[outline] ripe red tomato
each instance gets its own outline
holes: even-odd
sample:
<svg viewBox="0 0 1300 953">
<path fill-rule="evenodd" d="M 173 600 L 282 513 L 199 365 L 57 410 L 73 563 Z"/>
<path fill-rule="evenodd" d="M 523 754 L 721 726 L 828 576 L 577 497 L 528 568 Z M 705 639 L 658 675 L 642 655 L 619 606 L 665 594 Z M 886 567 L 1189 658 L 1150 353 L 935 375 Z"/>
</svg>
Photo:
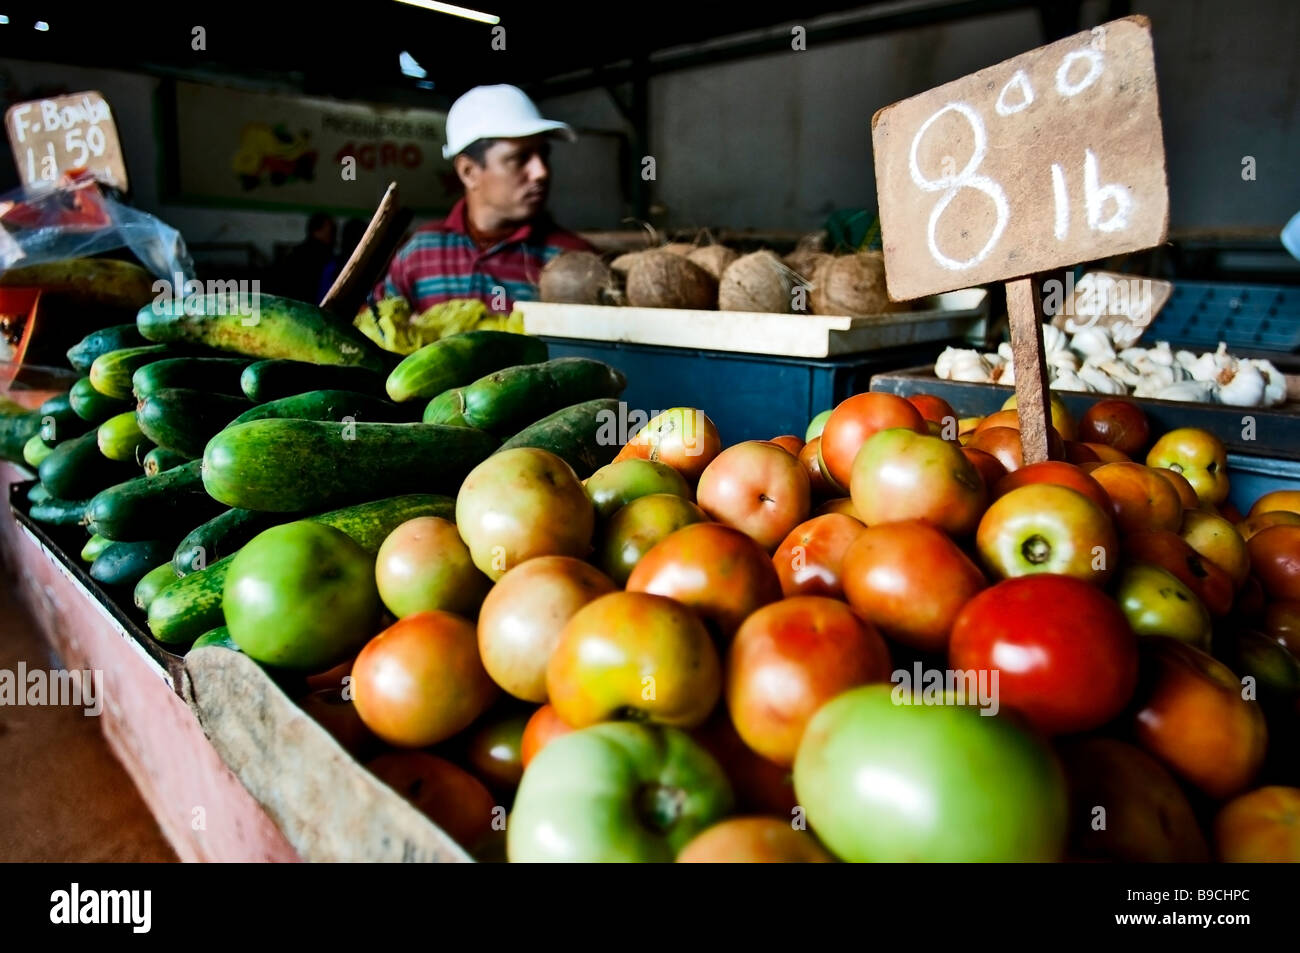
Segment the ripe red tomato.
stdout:
<svg viewBox="0 0 1300 953">
<path fill-rule="evenodd" d="M 1150 440 L 1150 428 L 1145 414 L 1140 407 L 1130 401 L 1120 400 L 1101 400 L 1093 404 L 1084 414 L 1079 423 L 1079 440 L 1086 443 L 1099 443 L 1112 447 L 1131 458 L 1140 453 Z"/>
<path fill-rule="evenodd" d="M 736 806 L 739 812 L 775 815 L 789 822 L 797 805 L 791 772 L 758 755 L 738 735 L 725 706 L 721 705 L 707 722 L 691 732 L 691 736 L 708 750 L 722 768 L 730 781 L 736 798 Z"/>
<path fill-rule="evenodd" d="M 1266 593 L 1273 600 L 1300 601 L 1300 526 L 1274 525 L 1252 536 L 1247 545 L 1253 572 L 1259 579 Z"/>
<path fill-rule="evenodd" d="M 523 766 L 526 769 L 533 757 L 548 743 L 556 738 L 576 730 L 562 720 L 550 704 L 545 704 L 538 708 L 528 720 L 522 736 L 520 753 Z"/>
<path fill-rule="evenodd" d="M 1000 706 L 1019 711 L 1041 730 L 1050 734 L 1080 732 L 1099 727 L 1120 713 L 1134 692 L 1138 668 L 1137 640 L 1117 604 L 1093 585 L 1072 578 L 1045 574 L 1008 579 L 974 596 L 957 616 L 949 645 L 949 662 L 952 669 L 998 672 L 997 695 Z"/>
<path fill-rule="evenodd" d="M 774 444 L 760 441 L 747 441 L 728 447 L 714 458 L 699 478 L 697 496 L 699 507 L 713 519 L 746 533 L 771 553 L 795 526 L 807 519 L 811 508 L 810 479 L 795 455 Z"/>
<path fill-rule="evenodd" d="M 880 431 L 893 428 L 905 428 L 920 434 L 929 434 L 925 420 L 915 407 L 897 395 L 875 392 L 850 396 L 836 407 L 827 421 L 821 436 L 820 455 L 823 472 L 839 487 L 845 490 L 849 487 L 854 459 L 865 441 Z"/>
<path fill-rule="evenodd" d="M 1008 472 L 1001 463 L 987 452 L 969 447 L 962 447 L 962 453 L 974 465 L 992 498 L 992 490 L 996 485 Z"/>
<path fill-rule="evenodd" d="M 1153 468 L 1157 473 L 1174 487 L 1185 509 L 1196 509 L 1200 507 L 1200 501 L 1194 488 L 1182 474 L 1168 468 Z"/>
<path fill-rule="evenodd" d="M 798 458 L 809 477 L 811 492 L 816 497 L 826 497 L 836 495 L 836 491 L 827 480 L 821 469 L 818 455 L 820 447 L 821 437 L 817 436 L 805 444 L 798 454 Z"/>
<path fill-rule="evenodd" d="M 1080 445 L 1092 451 L 1099 461 L 1103 463 L 1118 462 L 1131 462 L 1131 458 L 1122 452 L 1105 444 L 1096 442 L 1085 442 Z"/>
<path fill-rule="evenodd" d="M 752 749 L 780 766 L 791 767 L 807 722 L 822 704 L 849 688 L 890 678 L 890 657 L 884 639 L 841 601 L 815 596 L 789 598 L 760 609 L 744 621 L 731 644 L 726 665 L 725 701 L 737 732 Z"/>
<path fill-rule="evenodd" d="M 781 584 L 768 553 L 744 533 L 717 523 L 702 523 L 683 527 L 659 542 L 644 555 L 629 577 L 626 588 L 627 592 L 645 592 L 669 597 L 693 609 L 722 635 L 729 637 L 747 616 L 761 606 L 781 599 Z"/>
<path fill-rule="evenodd" d="M 1112 503 L 1105 491 L 1097 481 L 1073 464 L 1060 461 L 1044 461 L 1026 466 L 1002 478 L 992 489 L 992 498 L 996 499 L 1018 487 L 1033 483 L 1050 483 L 1068 487 L 1088 497 L 1106 514 L 1111 514 Z"/>
<path fill-rule="evenodd" d="M 1089 445 L 1075 441 L 1065 441 L 1065 458 L 1067 462 L 1077 465 L 1085 463 L 1096 463 L 1101 462 L 1099 456 Z"/>
<path fill-rule="evenodd" d="M 1018 470 L 1024 465 L 1023 450 L 1018 429 L 1005 426 L 996 426 L 975 432 L 965 446 L 971 449 L 981 450 L 988 453 L 997 459 L 1008 472 Z M 1054 428 L 1048 428 L 1048 442 L 1049 458 L 1059 459 L 1064 456 L 1064 443 Z"/>
<path fill-rule="evenodd" d="M 793 455 L 798 457 L 804 446 L 804 441 L 796 435 L 785 434 L 773 438 L 768 442 L 781 447 Z"/>
<path fill-rule="evenodd" d="M 880 524 L 863 530 L 845 554 L 842 571 L 844 591 L 852 607 L 892 639 L 925 651 L 940 651 L 946 648 L 951 627 L 960 609 L 987 584 L 978 567 L 949 537 L 927 522 L 915 520 Z"/>
<path fill-rule="evenodd" d="M 914 394 L 905 399 L 918 410 L 926 421 L 937 423 L 941 428 L 949 418 L 955 427 L 958 417 L 955 410 L 946 400 L 937 396 L 926 394 Z"/>
<path fill-rule="evenodd" d="M 830 513 L 807 520 L 792 530 L 773 555 L 773 562 L 785 596 L 816 596 L 843 597 L 841 572 L 844 556 L 849 546 L 864 529 L 863 523 L 852 517 L 837 513 Z"/>
</svg>

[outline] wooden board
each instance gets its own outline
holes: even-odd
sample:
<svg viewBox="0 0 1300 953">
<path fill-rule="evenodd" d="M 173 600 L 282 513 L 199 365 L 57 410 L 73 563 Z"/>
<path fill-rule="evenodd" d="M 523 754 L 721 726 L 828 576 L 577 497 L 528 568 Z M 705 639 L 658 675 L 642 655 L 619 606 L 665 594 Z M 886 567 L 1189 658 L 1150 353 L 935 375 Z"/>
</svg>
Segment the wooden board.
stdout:
<svg viewBox="0 0 1300 953">
<path fill-rule="evenodd" d="M 1168 213 L 1166 172 L 1149 20 L 1135 15 L 1036 49 L 880 110 L 871 122 L 888 291 L 892 300 L 908 300 L 946 290 L 1042 273 L 1049 269 L 1153 247 L 1166 238 Z"/>
<path fill-rule="evenodd" d="M 99 180 L 124 192 L 128 190 L 129 183 L 115 123 L 108 103 L 98 91 L 88 91 L 63 96 L 14 104 L 6 112 L 6 129 L 23 185 L 54 184 L 69 169 L 86 168 Z"/>
<path fill-rule="evenodd" d="M 515 307 L 522 312 L 526 333 L 545 336 L 744 353 L 821 358 L 963 337 L 987 312 L 987 293 L 982 289 L 966 289 L 938 296 L 935 309 L 855 317 L 576 305 L 521 301 Z"/>
<path fill-rule="evenodd" d="M 358 862 L 473 862 L 456 842 L 354 760 L 317 722 L 303 713 L 257 664 L 242 653 L 220 647 L 203 647 L 186 654 L 187 697 L 211 743 L 240 782 L 260 804 L 304 860 Z"/>
</svg>

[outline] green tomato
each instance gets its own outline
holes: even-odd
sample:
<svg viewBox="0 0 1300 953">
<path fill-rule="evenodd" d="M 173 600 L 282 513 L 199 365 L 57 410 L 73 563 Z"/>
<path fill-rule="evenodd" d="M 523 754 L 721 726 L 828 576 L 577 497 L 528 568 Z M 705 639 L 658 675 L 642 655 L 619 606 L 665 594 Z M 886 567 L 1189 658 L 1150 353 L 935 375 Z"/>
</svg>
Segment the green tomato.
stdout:
<svg viewBox="0 0 1300 953">
<path fill-rule="evenodd" d="M 805 730 L 794 764 L 794 789 L 808 821 L 822 842 L 842 860 L 856 862 L 1035 862 L 1059 860 L 1065 846 L 1067 817 L 1066 789 L 1061 768 L 1046 744 L 1002 715 L 983 716 L 976 708 L 955 704 L 933 705 L 896 703 L 893 694 L 903 687 L 875 684 L 844 692 L 820 708 Z"/>
<path fill-rule="evenodd" d="M 654 494 L 667 494 L 690 500 L 692 492 L 684 477 L 671 466 L 656 461 L 633 459 L 611 463 L 592 474 L 583 484 L 600 520 L 608 519 L 620 508 L 639 498 Z"/>
<path fill-rule="evenodd" d="M 232 560 L 223 591 L 223 608 L 230 639 L 251 658 L 266 665 L 318 672 L 347 658 L 373 637 L 380 605 L 374 577 L 374 558 L 343 532 L 316 522 L 298 521 L 267 529 L 244 546 Z"/>
<path fill-rule="evenodd" d="M 670 862 L 693 837 L 728 814 L 733 804 L 730 783 L 714 759 L 685 733 L 677 729 L 627 722 L 607 722 L 567 734 L 548 743 L 531 761 L 519 787 L 507 830 L 507 851 L 510 862 Z"/>
<path fill-rule="evenodd" d="M 1177 639 L 1205 651 L 1209 651 L 1212 631 L 1212 623 L 1208 612 L 1197 596 L 1180 580 L 1162 567 L 1139 563 L 1127 567 L 1120 576 L 1116 591 L 1116 599 L 1134 632 L 1139 636 L 1165 636 Z"/>
<path fill-rule="evenodd" d="M 827 421 L 833 412 L 833 408 L 822 411 L 817 414 L 810 422 L 805 435 L 805 442 L 809 442 L 820 435 Z"/>
</svg>

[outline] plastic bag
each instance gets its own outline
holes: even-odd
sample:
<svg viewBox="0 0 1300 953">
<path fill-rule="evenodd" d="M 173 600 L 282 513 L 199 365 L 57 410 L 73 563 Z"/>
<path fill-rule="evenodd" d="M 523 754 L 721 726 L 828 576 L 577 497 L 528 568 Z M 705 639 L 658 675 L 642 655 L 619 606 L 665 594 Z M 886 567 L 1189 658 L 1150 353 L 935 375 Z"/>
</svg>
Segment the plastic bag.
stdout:
<svg viewBox="0 0 1300 953">
<path fill-rule="evenodd" d="M 180 232 L 145 212 L 126 206 L 103 191 L 97 181 L 87 173 L 71 173 L 57 184 L 43 188 L 21 187 L 0 197 L 0 270 L 73 258 L 88 257 L 126 247 L 157 277 L 173 281 L 179 273 L 186 281 L 195 277 L 193 263 Z"/>
</svg>

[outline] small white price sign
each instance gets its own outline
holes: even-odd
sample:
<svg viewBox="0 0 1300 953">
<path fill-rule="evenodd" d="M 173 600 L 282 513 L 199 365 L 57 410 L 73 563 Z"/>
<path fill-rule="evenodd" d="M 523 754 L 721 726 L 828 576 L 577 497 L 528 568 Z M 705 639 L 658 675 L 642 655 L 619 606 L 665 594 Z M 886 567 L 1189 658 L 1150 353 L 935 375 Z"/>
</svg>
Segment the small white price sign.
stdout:
<svg viewBox="0 0 1300 953">
<path fill-rule="evenodd" d="M 117 131 L 109 105 L 99 92 L 89 91 L 65 96 L 19 103 L 6 111 L 6 129 L 23 185 L 54 183 L 69 169 L 87 168 L 98 180 L 124 191 L 128 190 L 128 180 Z"/>
</svg>

